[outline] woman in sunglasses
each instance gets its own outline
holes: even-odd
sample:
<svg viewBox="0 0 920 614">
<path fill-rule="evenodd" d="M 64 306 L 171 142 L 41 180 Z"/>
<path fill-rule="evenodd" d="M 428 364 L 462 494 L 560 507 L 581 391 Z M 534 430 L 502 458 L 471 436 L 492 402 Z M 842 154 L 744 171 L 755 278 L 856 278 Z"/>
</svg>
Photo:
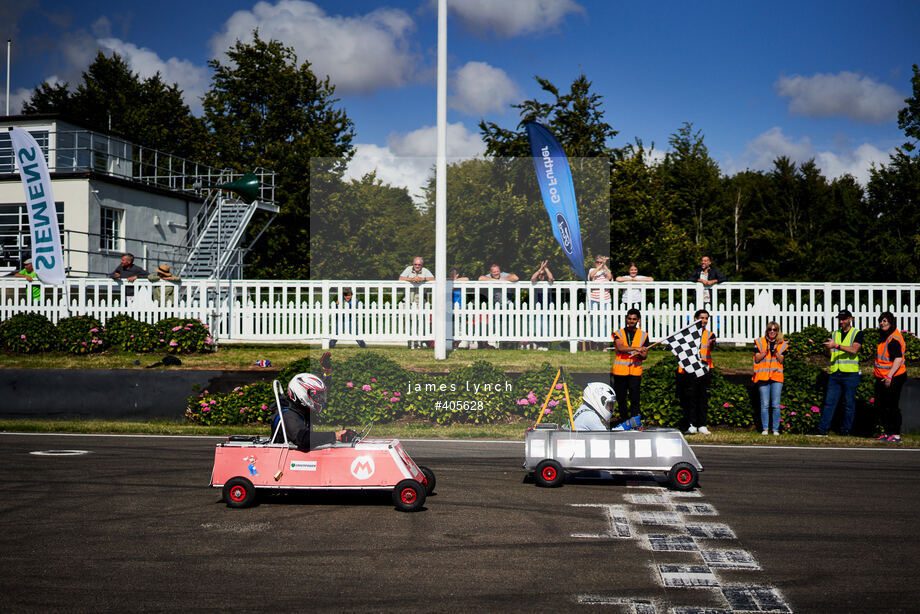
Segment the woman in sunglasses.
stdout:
<svg viewBox="0 0 920 614">
<path fill-rule="evenodd" d="M 772 320 L 767 326 L 764 336 L 755 340 L 755 351 L 753 357 L 753 380 L 759 391 L 761 404 L 762 436 L 770 433 L 770 422 L 772 413 L 772 435 L 780 435 L 780 398 L 784 379 L 783 370 L 783 355 L 787 346 L 787 342 L 783 340 L 779 324 Z"/>
</svg>

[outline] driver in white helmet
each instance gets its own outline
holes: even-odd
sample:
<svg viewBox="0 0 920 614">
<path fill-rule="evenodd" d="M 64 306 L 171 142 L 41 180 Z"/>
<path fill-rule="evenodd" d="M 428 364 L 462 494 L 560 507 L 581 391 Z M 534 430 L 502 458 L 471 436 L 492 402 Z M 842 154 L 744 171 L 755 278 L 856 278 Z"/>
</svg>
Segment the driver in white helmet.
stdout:
<svg viewBox="0 0 920 614">
<path fill-rule="evenodd" d="M 328 403 L 328 394 L 331 384 L 331 358 L 328 352 L 323 354 L 320 361 L 324 374 L 322 378 L 310 373 L 301 373 L 294 376 L 287 385 L 287 403 L 283 398 L 280 414 L 283 418 L 285 431 L 289 442 L 293 442 L 298 448 L 305 451 L 337 441 L 343 442 L 352 441 L 356 432 L 347 429 L 334 432 L 313 432 L 311 428 L 311 417 L 322 413 Z M 276 443 L 285 441 L 276 407 L 272 420 L 273 430 L 271 442 Z"/>
<path fill-rule="evenodd" d="M 597 431 L 609 430 L 611 417 L 613 413 L 616 401 L 616 395 L 612 387 L 605 383 L 599 382 L 594 382 L 587 385 L 583 394 L 583 404 L 575 411 L 573 423 L 575 430 Z"/>
</svg>

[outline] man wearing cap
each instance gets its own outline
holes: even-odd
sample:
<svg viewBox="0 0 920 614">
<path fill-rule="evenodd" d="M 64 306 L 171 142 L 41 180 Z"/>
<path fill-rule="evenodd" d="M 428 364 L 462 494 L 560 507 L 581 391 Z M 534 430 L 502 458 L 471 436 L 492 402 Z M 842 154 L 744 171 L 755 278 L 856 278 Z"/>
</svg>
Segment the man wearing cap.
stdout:
<svg viewBox="0 0 920 614">
<path fill-rule="evenodd" d="M 41 292 L 40 285 L 33 282 L 38 282 L 38 276 L 33 267 L 33 262 L 31 258 L 25 260 L 23 269 L 13 275 L 15 277 L 29 279 L 31 285 L 32 301 L 39 301 Z"/>
<path fill-rule="evenodd" d="M 829 353 L 830 359 L 829 376 L 825 401 L 818 427 L 808 434 L 816 436 L 827 436 L 837 404 L 843 395 L 845 410 L 844 421 L 839 434 L 846 437 L 850 434 L 855 414 L 855 397 L 860 378 L 858 353 L 863 342 L 863 333 L 852 326 L 853 315 L 850 311 L 843 309 L 837 315 L 839 329 L 835 331 L 832 338 L 823 343 Z"/>
<path fill-rule="evenodd" d="M 160 282 L 158 281 L 175 282 L 165 285 L 164 300 L 162 304 L 170 304 L 174 301 L 175 284 L 181 281 L 180 277 L 172 275 L 169 265 L 165 264 L 160 264 L 157 268 L 156 273 L 148 276 L 149 282 Z M 164 284 L 157 284 L 154 289 L 152 295 L 153 303 L 160 304 L 161 289 Z"/>
</svg>

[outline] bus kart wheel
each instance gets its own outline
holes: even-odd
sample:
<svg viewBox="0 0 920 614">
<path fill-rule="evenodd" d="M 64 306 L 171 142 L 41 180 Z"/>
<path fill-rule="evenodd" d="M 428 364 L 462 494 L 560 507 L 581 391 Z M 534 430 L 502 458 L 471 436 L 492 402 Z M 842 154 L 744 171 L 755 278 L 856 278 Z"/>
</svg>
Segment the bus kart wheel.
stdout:
<svg viewBox="0 0 920 614">
<path fill-rule="evenodd" d="M 544 460 L 536 467 L 535 474 L 535 480 L 538 485 L 545 487 L 557 487 L 562 486 L 565 476 L 564 471 L 559 463 L 554 460 Z"/>
<path fill-rule="evenodd" d="M 698 479 L 698 470 L 692 464 L 683 462 L 675 464 L 668 473 L 668 477 L 671 485 L 674 489 L 681 491 L 690 491 L 697 485 Z"/>
</svg>

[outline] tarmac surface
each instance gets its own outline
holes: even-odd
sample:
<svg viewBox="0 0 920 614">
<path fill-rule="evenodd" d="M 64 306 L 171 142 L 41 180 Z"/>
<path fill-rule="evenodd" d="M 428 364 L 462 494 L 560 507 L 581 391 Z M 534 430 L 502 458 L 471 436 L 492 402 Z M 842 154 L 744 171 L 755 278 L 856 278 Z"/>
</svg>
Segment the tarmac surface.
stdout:
<svg viewBox="0 0 920 614">
<path fill-rule="evenodd" d="M 577 478 L 556 489 L 538 488 L 522 469 L 523 443 L 405 440 L 409 454 L 437 474 L 437 490 L 419 513 L 398 513 L 387 494 L 321 492 L 264 497 L 256 507 L 238 510 L 225 507 L 218 489 L 207 488 L 216 438 L 34 435 L 0 434 L 7 479 L 0 505 L 0 611 L 410 611 L 703 613 L 738 612 L 916 612 L 920 603 L 920 487 L 920 450 L 693 446 L 704 468 L 697 491 L 680 494 L 648 478 Z"/>
</svg>

